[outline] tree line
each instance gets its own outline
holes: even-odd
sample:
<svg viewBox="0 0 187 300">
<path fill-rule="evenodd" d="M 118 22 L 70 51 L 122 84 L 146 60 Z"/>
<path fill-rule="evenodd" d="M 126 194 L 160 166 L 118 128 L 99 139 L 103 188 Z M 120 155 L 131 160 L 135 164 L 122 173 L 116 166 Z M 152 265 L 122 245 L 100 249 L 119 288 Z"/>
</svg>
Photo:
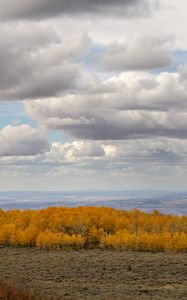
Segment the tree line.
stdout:
<svg viewBox="0 0 187 300">
<path fill-rule="evenodd" d="M 135 209 L 131 211 L 121 210 L 117 210 L 107 207 L 80 207 L 76 208 L 58 207 L 49 207 L 49 208 L 37 210 L 13 210 L 5 211 L 0 208 L 0 246 L 12 246 L 35 247 L 42 249 L 53 249 L 57 250 L 64 249 L 92 249 L 96 248 L 105 249 L 112 249 L 128 251 L 140 251 L 163 252 L 171 251 L 176 252 L 187 252 L 187 216 L 169 215 L 164 215 L 155 210 L 151 213 L 146 213 Z"/>
</svg>

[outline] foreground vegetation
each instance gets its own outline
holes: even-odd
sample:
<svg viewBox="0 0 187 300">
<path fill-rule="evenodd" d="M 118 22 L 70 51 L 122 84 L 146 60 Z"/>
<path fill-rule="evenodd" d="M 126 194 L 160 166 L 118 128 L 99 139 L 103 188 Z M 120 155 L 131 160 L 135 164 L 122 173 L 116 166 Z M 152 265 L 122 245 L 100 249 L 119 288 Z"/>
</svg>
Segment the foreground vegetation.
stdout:
<svg viewBox="0 0 187 300">
<path fill-rule="evenodd" d="M 136 210 L 131 211 L 117 210 L 106 207 L 81 207 L 77 208 L 51 207 L 50 208 L 38 210 L 12 210 L 6 211 L 0 210 L 0 245 L 7 246 L 7 245 L 18 246 L 31 246 L 46 249 L 92 249 L 96 248 L 109 249 L 114 249 L 130 251 L 140 251 L 163 252 L 171 251 L 176 252 L 187 252 L 187 216 L 162 215 L 158 211 L 154 211 L 150 214 Z"/>
<path fill-rule="evenodd" d="M 187 266 L 187 253 L 161 253 L 116 251 L 95 249 L 95 250 L 68 251 L 64 250 L 59 251 L 53 250 L 48 251 L 31 247 L 8 247 L 0 247 L 0 276 L 6 282 L 12 282 L 19 288 L 29 291 L 34 291 L 36 295 L 53 300 L 99 300 L 103 299 L 112 300 L 187 300 L 187 278 L 186 274 Z"/>
<path fill-rule="evenodd" d="M 8 283 L 2 280 L 0 280 L 0 299 L 3 300 L 44 300 L 44 298 L 37 296 L 32 292 L 31 292 L 28 290 L 27 289 L 18 287 L 15 283 Z"/>
</svg>

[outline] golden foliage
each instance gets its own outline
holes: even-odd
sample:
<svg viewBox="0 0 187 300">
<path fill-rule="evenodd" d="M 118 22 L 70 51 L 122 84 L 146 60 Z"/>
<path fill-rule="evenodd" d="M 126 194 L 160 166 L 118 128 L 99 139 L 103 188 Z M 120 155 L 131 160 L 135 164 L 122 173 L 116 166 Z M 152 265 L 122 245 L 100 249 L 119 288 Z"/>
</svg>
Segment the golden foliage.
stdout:
<svg viewBox="0 0 187 300">
<path fill-rule="evenodd" d="M 35 246 L 41 249 L 81 249 L 104 248 L 132 251 L 150 251 L 155 252 L 164 251 L 187 252 L 187 216 L 164 215 L 155 210 L 150 214 L 137 210 L 129 211 L 121 210 L 117 210 L 107 207 L 80 207 L 76 208 L 54 207 L 38 210 L 12 210 L 6 211 L 0 210 L 0 245 L 25 246 Z"/>
</svg>

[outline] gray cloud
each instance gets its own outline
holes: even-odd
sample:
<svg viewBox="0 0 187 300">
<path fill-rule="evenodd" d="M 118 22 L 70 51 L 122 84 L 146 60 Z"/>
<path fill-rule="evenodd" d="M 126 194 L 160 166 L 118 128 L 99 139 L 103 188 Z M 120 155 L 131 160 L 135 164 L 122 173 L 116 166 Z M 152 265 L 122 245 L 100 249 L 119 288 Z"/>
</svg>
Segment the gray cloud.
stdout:
<svg viewBox="0 0 187 300">
<path fill-rule="evenodd" d="M 15 25 L 14 33 L 9 25 L 5 25 L 0 28 L 0 100 L 35 99 L 53 97 L 57 97 L 66 93 L 78 94 L 80 93 L 89 94 L 96 93 L 100 94 L 107 89 L 112 91 L 112 87 L 110 84 L 106 85 L 100 80 L 99 75 L 93 75 L 92 70 L 87 68 L 87 59 L 86 54 L 90 51 L 93 45 L 93 41 L 87 34 L 71 35 L 61 36 L 61 32 L 43 24 L 38 25 L 27 23 L 28 24 Z M 122 58 L 118 52 L 112 56 L 110 52 L 112 45 L 107 51 L 108 54 L 101 59 L 105 60 L 104 67 L 110 69 L 118 69 L 122 68 L 130 69 L 138 68 L 144 70 L 148 68 L 156 68 L 170 63 L 170 54 L 168 49 L 171 44 L 171 39 L 167 36 L 156 38 L 148 35 L 146 38 L 135 39 L 129 47 L 126 54 L 122 53 Z M 152 80 L 144 80 L 144 85 L 157 84 Z M 147 44 L 145 56 L 143 49 L 145 45 L 144 39 Z M 110 60 L 110 65 L 106 65 Z M 116 56 L 119 57 L 119 62 Z"/>
<path fill-rule="evenodd" d="M 133 39 L 131 35 L 130 39 L 123 43 L 118 44 L 116 43 L 109 45 L 104 53 L 98 57 L 95 57 L 95 61 L 99 61 L 102 68 L 106 70 L 118 71 L 129 70 L 142 70 L 162 68 L 167 66 L 172 63 L 171 52 L 171 47 L 173 42 L 173 38 L 169 36 L 153 36 L 147 35 Z"/>
<path fill-rule="evenodd" d="M 9 26 L 4 25 L 0 30 L 0 63 L 1 67 L 0 72 L 0 100 L 9 100 L 50 97 L 58 95 L 67 91 L 72 91 L 77 89 L 81 89 L 86 81 L 84 78 L 84 69 L 78 61 L 83 54 L 87 51 L 91 44 L 90 38 L 86 35 L 79 36 L 72 41 L 70 46 L 68 38 L 64 38 L 62 43 L 62 37 L 52 28 L 41 24 L 37 26 L 33 24 L 32 26 L 27 24 L 26 28 L 17 24 L 14 29 L 14 34 Z"/>
<path fill-rule="evenodd" d="M 32 101 L 25 103 L 28 114 L 40 124 L 51 130 L 61 130 L 63 134 L 82 139 L 105 140 L 115 140 L 132 139 L 158 137 L 187 138 L 187 107 L 186 103 L 187 97 L 187 88 L 183 73 L 163 73 L 156 75 L 143 72 L 127 72 L 111 78 L 102 83 L 104 89 L 97 93 L 90 92 L 84 94 L 68 95 L 61 98 Z M 111 90 L 106 88 L 110 86 Z"/>
<path fill-rule="evenodd" d="M 132 139 L 156 136 L 176 137 L 181 138 L 187 138 L 187 113 L 161 112 L 149 111 L 127 110 L 121 111 L 104 107 L 100 107 L 88 109 L 84 107 L 80 107 L 76 110 L 75 106 L 72 110 L 72 102 L 68 106 L 67 103 L 63 106 L 63 100 L 55 101 L 53 99 L 53 110 L 50 109 L 50 104 L 47 100 L 44 102 L 27 103 L 27 109 L 29 114 L 35 118 L 41 124 L 52 130 L 62 130 L 62 133 L 82 139 L 109 140 Z M 61 109 L 57 108 L 61 106 Z"/>
<path fill-rule="evenodd" d="M 28 125 L 13 126 L 9 125 L 0 130 L 0 136 L 0 156 L 30 156 L 39 154 L 48 151 L 49 149 L 47 141 L 39 132 L 38 130 L 33 128 Z"/>
<path fill-rule="evenodd" d="M 128 17 L 141 16 L 146 16 L 150 14 L 152 7 L 158 4 L 158 0 L 120 0 L 114 1 L 110 0 L 101 0 L 97 1 L 93 0 L 75 0 L 71 1 L 65 0 L 56 0 L 52 1 L 48 0 L 35 0 L 28 2 L 23 1 L 25 0 L 17 0 L 13 2 L 10 0 L 2 0 L 1 3 L 0 18 L 3 20 L 28 19 L 40 19 L 44 18 L 53 17 L 66 14 L 70 15 L 81 14 L 85 14 L 112 15 L 119 15 Z"/>
</svg>

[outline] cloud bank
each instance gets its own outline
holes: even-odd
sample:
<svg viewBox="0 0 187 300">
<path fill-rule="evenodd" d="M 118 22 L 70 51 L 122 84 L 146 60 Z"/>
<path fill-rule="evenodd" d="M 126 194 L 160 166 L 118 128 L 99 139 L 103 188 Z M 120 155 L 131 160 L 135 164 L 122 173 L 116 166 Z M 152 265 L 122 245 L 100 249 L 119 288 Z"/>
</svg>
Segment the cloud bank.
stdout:
<svg viewBox="0 0 187 300">
<path fill-rule="evenodd" d="M 84 94 L 69 95 L 59 98 L 31 101 L 25 102 L 26 109 L 29 115 L 41 125 L 51 130 L 59 130 L 64 134 L 80 139 L 107 140 L 119 140 L 158 137 L 165 137 L 187 139 L 187 110 L 186 101 L 187 97 L 186 72 L 185 74 L 186 66 L 177 73 L 162 73 L 158 75 L 154 75 L 149 73 L 126 72 L 108 79 L 103 82 L 99 82 L 95 88 Z"/>
<path fill-rule="evenodd" d="M 57 187 L 72 186 L 91 186 L 94 181 L 98 187 L 110 185 L 119 188 L 134 186 L 153 187 L 163 185 L 166 179 L 168 186 L 179 178 L 186 186 L 187 113 L 187 81 L 186 50 L 179 45 L 187 45 L 180 18 L 171 19 L 181 14 L 181 20 L 185 20 L 185 5 L 174 1 L 179 10 L 166 8 L 159 10 L 159 0 L 124 0 L 110 1 L 74 0 L 70 1 L 62 0 L 35 0 L 27 2 L 22 0 L 2 0 L 0 6 L 0 158 L 1 174 L 5 171 L 6 176 L 2 176 L 3 186 L 21 186 L 45 188 L 49 186 Z M 11 180 L 12 175 L 15 180 Z"/>
<path fill-rule="evenodd" d="M 1 0 L 1 9 L 0 18 L 3 20 L 31 19 L 42 19 L 54 17 L 61 15 L 80 15 L 84 14 L 99 15 L 119 15 L 127 17 L 134 17 L 145 16 L 149 15 L 153 7 L 157 6 L 159 1 L 153 0 L 118 0 L 114 1 L 110 0 L 102 0 L 98 1 L 92 0 L 74 0 L 70 1 L 64 0 L 55 0 L 51 2 L 50 0 L 33 0 L 29 2 L 25 2 L 24 0 L 16 0 L 13 2 L 10 0 Z"/>
</svg>

